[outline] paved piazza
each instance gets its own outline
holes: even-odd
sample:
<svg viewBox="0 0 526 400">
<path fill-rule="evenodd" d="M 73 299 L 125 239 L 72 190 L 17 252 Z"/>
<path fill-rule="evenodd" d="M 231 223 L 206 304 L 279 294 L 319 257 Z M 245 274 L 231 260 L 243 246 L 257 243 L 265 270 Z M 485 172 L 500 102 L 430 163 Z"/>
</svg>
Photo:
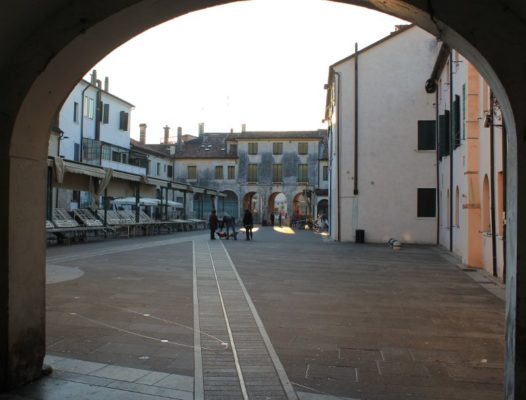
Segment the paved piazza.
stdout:
<svg viewBox="0 0 526 400">
<path fill-rule="evenodd" d="M 500 399 L 503 395 L 503 287 L 481 273 L 461 270 L 447 253 L 431 246 L 407 246 L 396 252 L 384 245 L 340 244 L 311 232 L 263 227 L 254 233 L 254 241 L 208 241 L 206 231 L 48 248 L 47 363 L 53 366 L 53 375 L 11 394 L 0 395 L 0 399 L 177 399 L 236 400 L 311 399 L 432 400 Z"/>
</svg>

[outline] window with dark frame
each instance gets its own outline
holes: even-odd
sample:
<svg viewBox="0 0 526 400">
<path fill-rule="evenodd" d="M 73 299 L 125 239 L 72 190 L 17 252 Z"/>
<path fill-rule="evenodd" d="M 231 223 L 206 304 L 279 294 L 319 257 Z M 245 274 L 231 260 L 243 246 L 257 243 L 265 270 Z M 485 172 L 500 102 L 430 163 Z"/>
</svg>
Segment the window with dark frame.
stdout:
<svg viewBox="0 0 526 400">
<path fill-rule="evenodd" d="M 297 177 L 298 182 L 303 183 L 308 182 L 308 164 L 298 164 L 298 179 Z"/>
<path fill-rule="evenodd" d="M 417 188 L 417 218 L 429 218 L 436 217 L 436 188 Z"/>
<path fill-rule="evenodd" d="M 223 166 L 216 166 L 215 169 L 215 179 L 221 180 L 224 179 Z"/>
<path fill-rule="evenodd" d="M 419 120 L 418 123 L 418 150 L 436 150 L 436 120 Z"/>
<path fill-rule="evenodd" d="M 109 122 L 109 113 L 110 105 L 108 104 L 103 104 L 103 108 L 102 109 L 103 113 L 102 118 L 102 123 L 104 124 L 108 124 Z"/>
<path fill-rule="evenodd" d="M 124 131 L 128 131 L 129 115 L 130 114 L 124 111 L 121 111 L 119 115 L 120 115 L 119 124 L 119 129 Z"/>
<path fill-rule="evenodd" d="M 168 165 L 167 168 L 167 177 L 172 178 L 173 176 L 173 167 L 172 165 Z"/>
<path fill-rule="evenodd" d="M 257 175 L 258 169 L 257 170 L 258 165 L 256 164 L 249 164 L 248 167 L 248 182 L 255 183 L 257 182 L 258 178 L 258 173 Z"/>
<path fill-rule="evenodd" d="M 328 179 L 328 166 L 323 166 L 323 171 L 322 173 L 323 177 L 323 181 L 327 181 Z"/>
<path fill-rule="evenodd" d="M 187 169 L 187 179 L 194 180 L 197 178 L 197 171 L 196 166 L 188 166 Z"/>
<path fill-rule="evenodd" d="M 282 164 L 273 164 L 273 183 L 282 183 L 283 179 L 282 172 Z"/>
<path fill-rule="evenodd" d="M 248 143 L 248 154 L 251 155 L 256 155 L 258 152 L 258 143 L 256 142 L 252 142 Z"/>
<path fill-rule="evenodd" d="M 234 180 L 235 178 L 235 166 L 228 166 L 228 179 L 230 180 Z"/>
</svg>

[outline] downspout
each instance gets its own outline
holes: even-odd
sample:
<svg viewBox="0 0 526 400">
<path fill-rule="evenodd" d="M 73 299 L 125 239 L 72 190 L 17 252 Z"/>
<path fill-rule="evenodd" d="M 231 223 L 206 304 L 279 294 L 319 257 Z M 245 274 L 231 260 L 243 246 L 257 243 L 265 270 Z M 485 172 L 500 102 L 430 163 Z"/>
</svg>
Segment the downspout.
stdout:
<svg viewBox="0 0 526 400">
<path fill-rule="evenodd" d="M 354 105 L 354 187 L 353 194 L 358 196 L 358 43 L 355 43 L 355 76 Z"/>
<path fill-rule="evenodd" d="M 338 77 L 337 94 L 337 117 L 336 126 L 337 160 L 336 181 L 337 183 L 336 188 L 337 193 L 336 197 L 337 201 L 337 240 L 340 241 L 341 239 L 341 215 L 340 192 L 340 167 L 341 159 L 340 161 L 341 150 L 340 139 L 341 117 L 340 113 L 341 109 L 341 75 L 338 71 L 333 73 Z"/>
<path fill-rule="evenodd" d="M 507 222 L 506 224 L 507 211 L 506 207 L 507 201 L 506 174 L 507 176 L 507 140 L 506 125 L 503 119 L 502 126 L 502 156 L 503 186 L 502 190 L 503 190 L 503 228 L 502 232 L 503 250 L 503 281 L 506 282 L 506 250 Z"/>
<path fill-rule="evenodd" d="M 453 112 L 453 51 L 451 50 L 449 56 L 450 88 L 450 100 L 449 104 L 450 112 L 449 118 L 450 154 L 450 185 L 449 208 L 449 218 L 450 236 L 449 251 L 453 252 L 453 190 L 454 192 L 453 183 L 453 169 L 454 165 L 453 160 L 454 145 L 453 130 L 453 120 L 452 116 Z"/>
<path fill-rule="evenodd" d="M 81 97 L 81 103 L 80 120 L 81 118 L 80 125 L 80 146 L 79 153 L 80 151 L 79 160 L 82 164 L 83 160 L 83 145 L 84 117 L 84 112 L 85 96 L 84 98 L 85 93 L 90 86 L 92 86 L 91 83 L 87 82 L 87 86 L 82 90 Z"/>
<path fill-rule="evenodd" d="M 491 230 L 492 258 L 492 264 L 493 276 L 497 277 L 498 275 L 497 267 L 496 244 L 495 209 L 495 177 L 494 142 L 494 103 L 495 99 L 492 91 L 490 91 L 490 161 L 490 212 L 491 226 Z"/>
<path fill-rule="evenodd" d="M 439 130 L 439 92 L 440 91 L 436 90 L 435 95 L 435 103 L 436 107 L 435 118 L 436 122 L 435 126 L 436 154 L 436 199 L 437 205 L 436 234 L 436 245 L 440 245 L 440 221 L 441 217 L 440 206 L 440 172 L 439 165 L 440 161 L 439 138 L 440 133 Z"/>
</svg>

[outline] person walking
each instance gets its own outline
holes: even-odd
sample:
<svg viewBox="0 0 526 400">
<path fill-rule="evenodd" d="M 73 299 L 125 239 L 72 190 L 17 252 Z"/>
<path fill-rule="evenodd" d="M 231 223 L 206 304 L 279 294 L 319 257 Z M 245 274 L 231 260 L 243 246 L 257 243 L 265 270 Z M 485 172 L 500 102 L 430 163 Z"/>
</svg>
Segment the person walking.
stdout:
<svg viewBox="0 0 526 400">
<path fill-rule="evenodd" d="M 247 208 L 243 217 L 243 224 L 245 228 L 246 234 L 246 239 L 247 241 L 252 239 L 253 237 L 252 229 L 253 227 L 253 218 L 252 213 Z"/>
<path fill-rule="evenodd" d="M 275 222 L 275 216 L 273 211 L 270 215 L 271 226 L 274 226 Z"/>
<path fill-rule="evenodd" d="M 237 234 L 235 228 L 235 219 L 227 213 L 225 213 L 223 217 L 223 224 L 226 228 L 226 239 L 229 240 L 230 235 L 229 233 L 231 228 L 234 240 L 237 240 Z"/>
<path fill-rule="evenodd" d="M 215 233 L 218 227 L 218 218 L 216 214 L 216 210 L 212 210 L 210 215 L 209 218 L 209 225 L 211 240 L 215 240 Z"/>
<path fill-rule="evenodd" d="M 279 227 L 282 227 L 282 214 L 280 211 L 278 218 Z"/>
</svg>

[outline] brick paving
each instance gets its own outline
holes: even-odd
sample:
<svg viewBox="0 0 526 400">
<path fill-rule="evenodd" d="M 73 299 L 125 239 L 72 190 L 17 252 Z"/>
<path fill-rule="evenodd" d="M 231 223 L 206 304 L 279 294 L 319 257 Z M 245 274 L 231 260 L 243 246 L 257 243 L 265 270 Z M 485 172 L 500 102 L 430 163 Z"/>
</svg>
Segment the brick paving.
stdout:
<svg viewBox="0 0 526 400">
<path fill-rule="evenodd" d="M 301 399 L 330 399 L 329 395 L 372 400 L 425 399 L 501 399 L 503 391 L 503 334 L 504 302 L 485 288 L 499 294 L 503 289 L 480 273 L 467 273 L 458 268 L 445 253 L 433 247 L 410 246 L 396 252 L 382 245 L 357 245 L 330 242 L 311 232 L 277 232 L 267 227 L 254 234 L 254 241 L 225 241 L 213 243 L 212 253 L 224 245 L 247 291 L 281 364 Z M 185 233 L 174 235 L 64 247 L 50 248 L 48 254 L 50 283 L 47 287 L 48 328 L 48 355 L 59 361 L 53 376 L 19 392 L 19 398 L 64 399 L 64 393 L 100 393 L 87 398 L 108 398 L 110 388 L 113 398 L 158 399 L 189 395 L 175 383 L 194 376 L 194 260 L 192 241 L 205 243 L 206 234 Z M 227 311 L 232 323 L 246 329 L 254 327 L 254 315 L 240 307 L 242 298 L 231 280 L 226 287 Z M 244 350 L 264 352 L 257 331 L 252 330 L 245 337 L 253 346 L 240 343 L 240 359 L 262 361 Z M 200 315 L 202 347 L 213 329 L 205 317 L 216 318 L 210 323 L 217 325 L 221 320 L 207 313 Z M 218 252 L 218 268 L 226 268 L 225 258 Z M 222 341 L 228 338 L 224 331 L 215 335 Z M 245 369 L 258 376 L 257 365 Z M 156 386 L 157 378 L 164 379 L 163 386 Z M 202 363 L 206 371 L 206 353 Z"/>
</svg>

